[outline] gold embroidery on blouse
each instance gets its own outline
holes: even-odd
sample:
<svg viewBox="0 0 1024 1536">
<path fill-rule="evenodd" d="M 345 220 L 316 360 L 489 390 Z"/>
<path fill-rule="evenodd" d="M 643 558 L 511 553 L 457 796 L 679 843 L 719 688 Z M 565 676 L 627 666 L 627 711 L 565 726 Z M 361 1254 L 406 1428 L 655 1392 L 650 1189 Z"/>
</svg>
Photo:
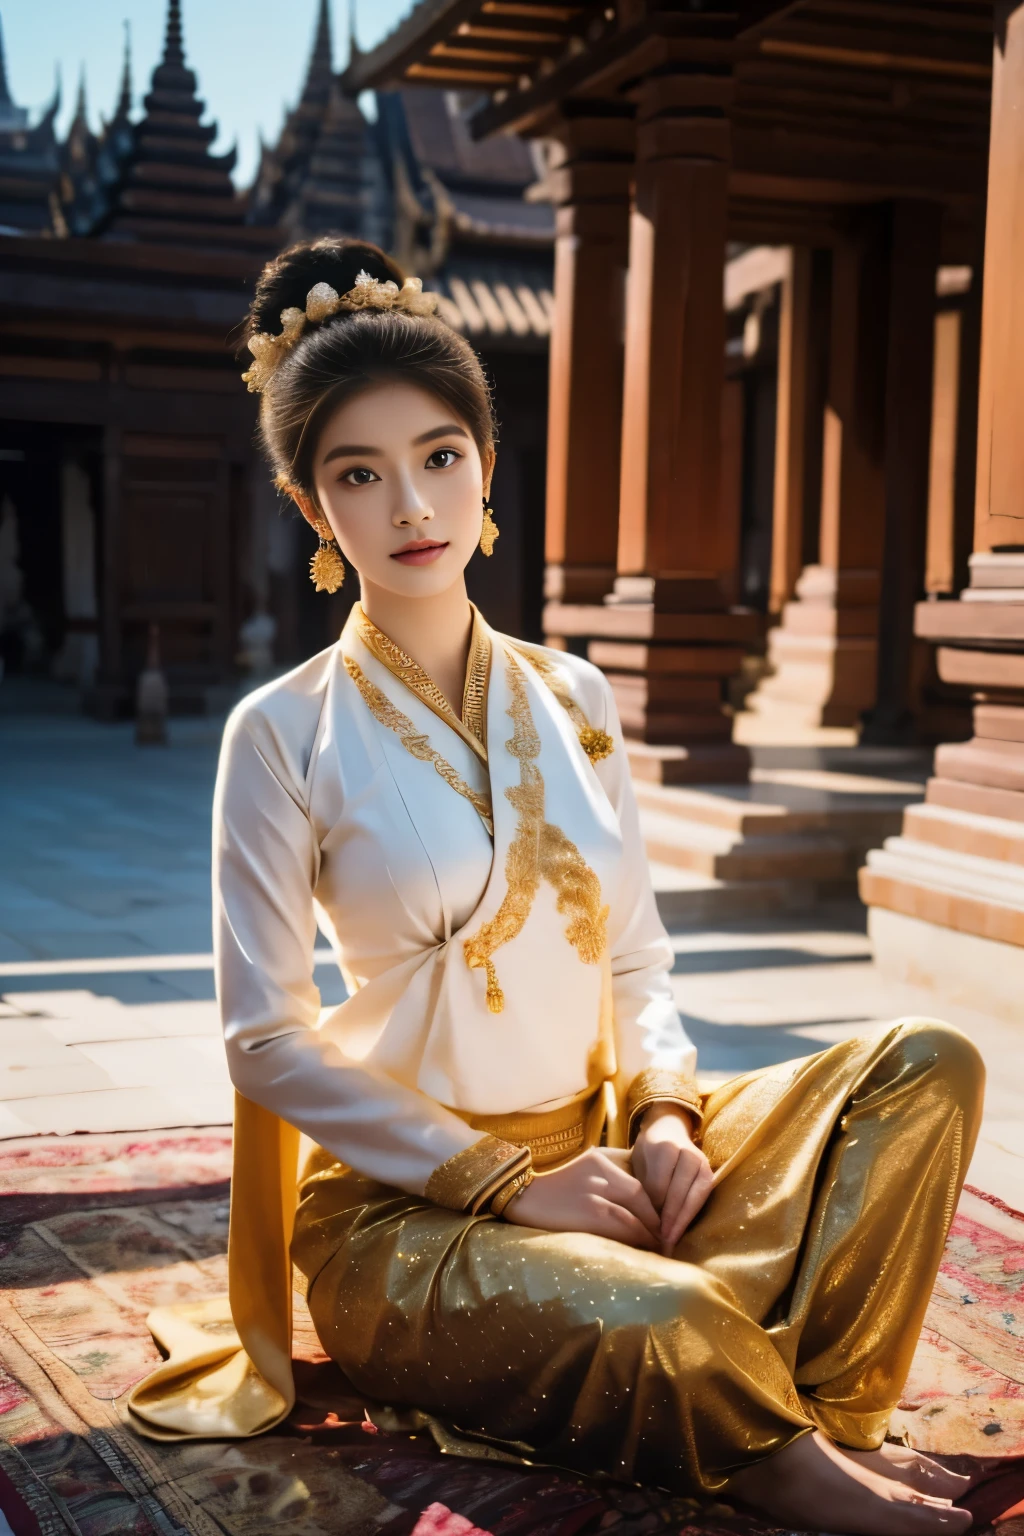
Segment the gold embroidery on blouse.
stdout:
<svg viewBox="0 0 1024 1536">
<path fill-rule="evenodd" d="M 489 638 L 478 612 L 474 607 L 473 631 L 464 689 L 462 711 L 462 723 L 483 747 L 486 761 L 487 733 L 486 717 L 492 649 Z"/>
<path fill-rule="evenodd" d="M 489 833 L 493 836 L 493 818 L 490 797 L 474 791 L 432 746 L 427 736 L 417 730 L 412 721 L 378 688 L 370 681 L 352 658 L 345 656 L 344 661 L 349 675 L 355 683 L 368 707 L 379 722 L 394 731 L 410 754 L 419 760 L 429 762 L 450 787 L 470 802 L 477 811 Z"/>
<path fill-rule="evenodd" d="M 481 760 L 486 762 L 485 733 L 480 723 L 485 717 L 490 645 L 486 632 L 475 609 L 469 662 L 465 684 L 463 717 L 461 721 L 445 695 L 424 669 L 373 623 L 358 603 L 353 606 L 352 617 L 359 637 L 378 661 L 420 698 L 425 705 L 459 735 Z M 472 720 L 466 717 L 466 700 L 471 697 Z"/>
<path fill-rule="evenodd" d="M 511 700 L 507 713 L 513 721 L 513 737 L 505 743 L 508 751 L 520 761 L 520 783 L 505 789 L 506 797 L 518 813 L 518 826 L 505 858 L 506 892 L 496 915 L 463 943 L 467 966 L 486 970 L 486 1002 L 491 1013 L 501 1013 L 505 1001 L 492 956 L 497 949 L 519 935 L 530 913 L 541 878 L 547 879 L 557 892 L 557 911 L 571 916 L 565 934 L 585 964 L 597 964 L 605 948 L 608 906 L 601 907 L 600 880 L 562 830 L 544 820 L 545 785 L 535 761 L 540 752 L 540 739 L 534 725 L 524 681 L 515 661 L 510 658 L 506 671 Z"/>
<path fill-rule="evenodd" d="M 606 732 L 591 725 L 585 714 L 566 687 L 557 670 L 547 657 L 524 646 L 516 645 L 515 649 L 534 669 L 569 716 L 576 730 L 580 744 L 592 764 L 610 756 L 614 750 L 614 739 Z"/>
<path fill-rule="evenodd" d="M 627 1121 L 627 1139 L 630 1146 L 635 1138 L 640 1117 L 647 1108 L 658 1102 L 672 1102 L 682 1105 L 693 1115 L 698 1127 L 703 1121 L 702 1101 L 695 1079 L 669 1069 L 647 1068 L 635 1076 L 628 1086 L 625 1098 L 625 1109 Z"/>
<path fill-rule="evenodd" d="M 426 1198 L 434 1203 L 456 1211 L 476 1212 L 515 1174 L 530 1167 L 530 1151 L 488 1134 L 434 1168 L 425 1187 Z"/>
</svg>

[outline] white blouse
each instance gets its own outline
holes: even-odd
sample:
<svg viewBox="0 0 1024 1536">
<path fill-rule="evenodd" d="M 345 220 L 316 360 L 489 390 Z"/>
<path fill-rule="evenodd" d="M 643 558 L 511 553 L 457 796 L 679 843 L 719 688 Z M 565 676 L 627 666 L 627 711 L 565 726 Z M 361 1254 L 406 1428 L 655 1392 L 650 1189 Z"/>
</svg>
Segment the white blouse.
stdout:
<svg viewBox="0 0 1024 1536">
<path fill-rule="evenodd" d="M 435 1168 L 481 1138 L 455 1111 L 484 1115 L 550 1109 L 593 1086 L 602 968 L 568 937 L 567 910 L 550 880 L 535 885 L 524 925 L 490 954 L 503 1002 L 499 1013 L 489 1006 L 486 971 L 467 961 L 467 942 L 506 912 L 522 830 L 522 787 L 533 770 L 512 750 L 516 699 L 527 700 L 546 832 L 554 827 L 599 879 L 611 972 L 617 1071 L 626 1080 L 651 1067 L 692 1077 L 696 1054 L 674 1007 L 668 976 L 674 955 L 656 910 L 619 723 L 606 678 L 585 660 L 494 635 L 486 713 L 487 762 L 371 652 L 351 619 L 338 643 L 244 699 L 228 720 L 220 761 L 214 809 L 214 937 L 218 996 L 231 1076 L 240 1093 L 289 1122 L 341 1160 L 373 1178 L 420 1195 Z M 592 766 L 565 706 L 524 657 L 539 657 L 592 725 L 612 735 L 615 751 Z M 323 1019 L 312 968 L 318 924 L 333 947 L 351 996 Z M 493 803 L 494 840 L 478 807 L 488 797 Z"/>
</svg>

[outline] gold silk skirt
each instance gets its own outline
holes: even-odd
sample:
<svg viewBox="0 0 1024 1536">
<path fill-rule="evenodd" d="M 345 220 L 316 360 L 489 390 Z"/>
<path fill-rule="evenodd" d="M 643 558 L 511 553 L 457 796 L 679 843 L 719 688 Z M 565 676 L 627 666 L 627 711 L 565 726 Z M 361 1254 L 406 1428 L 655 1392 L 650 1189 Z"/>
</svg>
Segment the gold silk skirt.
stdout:
<svg viewBox="0 0 1024 1536">
<path fill-rule="evenodd" d="M 739 1076 L 706 1096 L 703 1146 L 716 1175 L 709 1201 L 670 1258 L 586 1234 L 544 1232 L 486 1216 L 463 1216 L 370 1180 L 319 1153 L 304 1173 L 292 1253 L 308 1282 L 308 1304 L 320 1341 L 358 1389 L 379 1401 L 422 1409 L 466 1441 L 584 1472 L 601 1472 L 687 1494 L 725 1490 L 730 1474 L 817 1426 L 838 1443 L 861 1450 L 880 1445 L 907 1374 L 980 1122 L 984 1072 L 976 1049 L 962 1034 L 933 1020 L 909 1020 L 807 1058 Z M 568 1141 L 565 1114 L 547 1133 Z"/>
</svg>

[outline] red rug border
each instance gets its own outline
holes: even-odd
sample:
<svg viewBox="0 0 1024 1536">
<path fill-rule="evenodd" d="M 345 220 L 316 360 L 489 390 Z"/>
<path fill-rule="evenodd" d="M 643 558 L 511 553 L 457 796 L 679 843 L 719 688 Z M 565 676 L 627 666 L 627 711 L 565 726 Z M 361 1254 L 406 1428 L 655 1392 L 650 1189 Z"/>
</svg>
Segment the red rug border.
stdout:
<svg viewBox="0 0 1024 1536">
<path fill-rule="evenodd" d="M 973 1185 L 965 1184 L 963 1190 L 991 1205 L 1003 1213 L 1024 1222 L 1024 1212 L 1010 1206 L 999 1197 L 989 1193 Z"/>
</svg>

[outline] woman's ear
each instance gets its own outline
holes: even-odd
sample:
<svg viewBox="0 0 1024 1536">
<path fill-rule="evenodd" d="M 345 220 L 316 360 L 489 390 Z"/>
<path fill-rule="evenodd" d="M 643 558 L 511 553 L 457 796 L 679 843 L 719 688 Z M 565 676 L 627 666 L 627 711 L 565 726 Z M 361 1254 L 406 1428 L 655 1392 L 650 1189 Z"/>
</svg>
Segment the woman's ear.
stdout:
<svg viewBox="0 0 1024 1536">
<path fill-rule="evenodd" d="M 326 520 L 322 513 L 317 509 L 312 497 L 293 486 L 287 486 L 287 492 L 306 521 L 318 532 L 324 528 Z"/>
<path fill-rule="evenodd" d="M 496 462 L 496 451 L 491 445 L 481 459 L 483 475 L 483 494 L 485 501 L 489 501 L 491 483 Z"/>
</svg>

